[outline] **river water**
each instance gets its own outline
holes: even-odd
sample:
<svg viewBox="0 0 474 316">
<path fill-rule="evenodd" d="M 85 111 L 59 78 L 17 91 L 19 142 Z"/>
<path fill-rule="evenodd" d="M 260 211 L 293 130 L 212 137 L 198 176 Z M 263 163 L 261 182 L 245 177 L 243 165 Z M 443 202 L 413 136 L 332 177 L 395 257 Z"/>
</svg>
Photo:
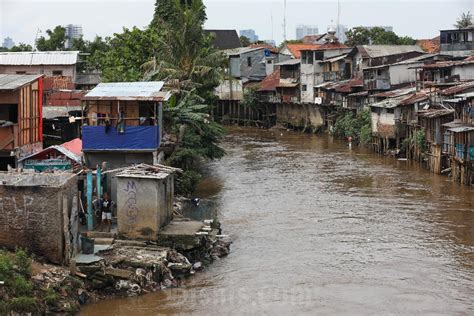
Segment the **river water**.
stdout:
<svg viewBox="0 0 474 316">
<path fill-rule="evenodd" d="M 184 286 L 140 297 L 106 301 L 86 307 L 80 315 L 237 314 L 451 314 L 474 314 L 474 190 L 452 182 L 446 177 L 431 174 L 414 163 L 378 156 L 364 149 L 355 148 L 351 150 L 342 142 L 329 137 L 274 130 L 232 128 L 225 140 L 226 157 L 207 166 L 208 175 L 200 187 L 199 196 L 212 199 L 217 203 L 223 228 L 233 239 L 231 254 L 185 282 Z"/>
</svg>

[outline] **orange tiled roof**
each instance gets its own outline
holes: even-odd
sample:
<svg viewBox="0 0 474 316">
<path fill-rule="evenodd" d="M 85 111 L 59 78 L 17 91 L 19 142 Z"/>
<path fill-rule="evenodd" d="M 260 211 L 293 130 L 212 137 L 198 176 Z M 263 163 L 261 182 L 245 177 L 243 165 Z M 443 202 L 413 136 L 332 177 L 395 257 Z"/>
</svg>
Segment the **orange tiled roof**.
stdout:
<svg viewBox="0 0 474 316">
<path fill-rule="evenodd" d="M 297 59 L 301 58 L 301 51 L 304 50 L 315 50 L 321 46 L 322 45 L 310 44 L 286 44 L 286 46 L 290 51 L 295 58 Z"/>
<path fill-rule="evenodd" d="M 348 48 L 350 48 L 349 47 L 341 43 L 337 42 L 335 43 L 327 43 L 320 45 L 321 46 L 317 49 L 320 50 L 335 49 Z"/>
<path fill-rule="evenodd" d="M 421 39 L 417 41 L 417 45 L 421 47 L 425 52 L 430 53 L 436 53 L 440 52 L 440 38 L 439 36 L 432 39 Z"/>
</svg>

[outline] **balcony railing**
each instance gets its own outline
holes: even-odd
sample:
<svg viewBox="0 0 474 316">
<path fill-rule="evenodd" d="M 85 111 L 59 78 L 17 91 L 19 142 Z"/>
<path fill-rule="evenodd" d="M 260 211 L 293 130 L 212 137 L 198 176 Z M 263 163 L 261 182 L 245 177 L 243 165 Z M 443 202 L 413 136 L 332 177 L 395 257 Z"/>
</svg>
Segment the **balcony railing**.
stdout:
<svg viewBox="0 0 474 316">
<path fill-rule="evenodd" d="M 83 146 L 83 151 L 108 151 L 119 150 L 123 151 L 130 150 L 134 151 L 138 150 L 147 151 L 153 151 L 160 147 L 160 131 L 159 126 L 125 126 L 123 132 L 119 132 L 115 127 L 110 127 L 106 130 L 106 126 L 82 126 Z"/>
</svg>

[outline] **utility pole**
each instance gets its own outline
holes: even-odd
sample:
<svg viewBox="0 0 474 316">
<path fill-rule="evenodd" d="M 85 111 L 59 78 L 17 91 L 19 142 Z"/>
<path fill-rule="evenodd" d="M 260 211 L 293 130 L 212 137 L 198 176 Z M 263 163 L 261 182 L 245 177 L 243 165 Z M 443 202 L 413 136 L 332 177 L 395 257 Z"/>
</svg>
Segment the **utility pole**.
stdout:
<svg viewBox="0 0 474 316">
<path fill-rule="evenodd" d="M 283 36 L 285 43 L 287 39 L 286 32 L 286 0 L 284 0 L 284 8 L 283 25 Z"/>
</svg>

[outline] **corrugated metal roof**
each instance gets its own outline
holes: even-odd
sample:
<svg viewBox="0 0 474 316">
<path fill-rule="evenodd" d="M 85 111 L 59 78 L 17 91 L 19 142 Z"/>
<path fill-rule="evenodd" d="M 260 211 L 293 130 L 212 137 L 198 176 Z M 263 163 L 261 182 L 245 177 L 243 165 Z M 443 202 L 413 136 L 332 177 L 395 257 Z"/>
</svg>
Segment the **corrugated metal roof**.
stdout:
<svg viewBox="0 0 474 316">
<path fill-rule="evenodd" d="M 164 82 L 158 81 L 153 82 L 127 82 L 105 83 L 101 83 L 84 96 L 82 100 L 131 100 L 154 101 L 167 101 L 171 95 L 171 92 L 160 91 L 164 87 Z"/>
<path fill-rule="evenodd" d="M 370 107 L 389 108 L 394 108 L 398 106 L 406 97 L 404 96 L 398 96 L 400 97 L 390 98 L 376 103 L 370 104 Z"/>
<path fill-rule="evenodd" d="M 43 76 L 44 75 L 26 75 L 6 74 L 0 74 L 0 90 L 14 90 L 19 88 L 34 81 Z"/>
<path fill-rule="evenodd" d="M 460 94 L 456 95 L 456 97 L 461 98 L 474 98 L 474 92 L 470 92 L 468 93 Z"/>
<path fill-rule="evenodd" d="M 392 55 L 405 53 L 412 52 L 424 52 L 418 45 L 362 45 L 357 47 L 363 56 L 365 53 L 368 57 L 373 58 Z"/>
<path fill-rule="evenodd" d="M 449 128 L 448 130 L 453 132 L 456 133 L 471 131 L 474 131 L 474 127 L 470 126 L 463 126 L 459 127 Z"/>
<path fill-rule="evenodd" d="M 281 62 L 275 64 L 275 66 L 293 65 L 295 65 L 300 64 L 301 60 L 299 59 L 291 59 Z"/>
<path fill-rule="evenodd" d="M 47 51 L 41 52 L 35 51 L 37 52 L 0 52 L 0 65 L 73 65 L 77 63 L 79 51 Z"/>
</svg>

